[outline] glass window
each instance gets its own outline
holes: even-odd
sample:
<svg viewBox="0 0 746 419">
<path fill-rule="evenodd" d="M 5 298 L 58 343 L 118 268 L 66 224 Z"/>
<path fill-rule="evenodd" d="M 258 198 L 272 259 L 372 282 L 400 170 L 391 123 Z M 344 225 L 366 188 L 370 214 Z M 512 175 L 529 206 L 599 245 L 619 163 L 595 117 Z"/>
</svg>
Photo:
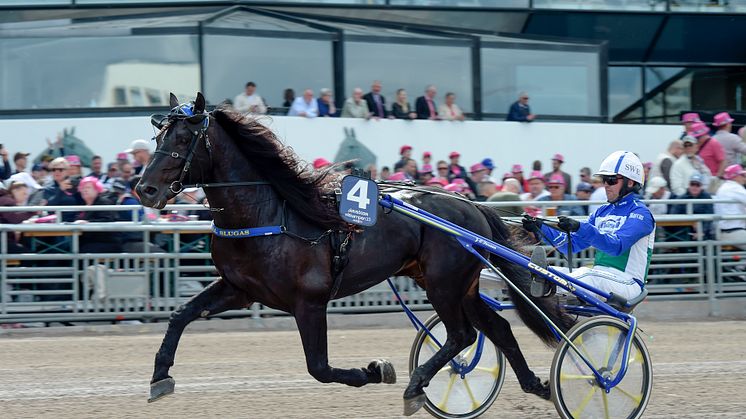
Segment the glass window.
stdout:
<svg viewBox="0 0 746 419">
<path fill-rule="evenodd" d="M 461 7 L 481 7 L 520 8 L 527 8 L 530 4 L 530 0 L 389 0 L 390 5 L 424 6 L 438 6 Z"/>
<path fill-rule="evenodd" d="M 683 12 L 707 12 L 712 13 L 735 12 L 746 12 L 746 0 L 686 0 L 682 1 L 671 1 L 670 6 L 672 11 Z"/>
<path fill-rule="evenodd" d="M 257 92 L 270 107 L 282 107 L 283 93 L 286 88 L 294 89 L 296 97 L 301 95 L 304 89 L 309 88 L 314 90 L 316 97 L 320 88 L 333 88 L 332 46 L 331 41 L 306 40 L 286 38 L 282 39 L 215 35 L 205 35 L 204 40 L 204 88 L 207 100 L 215 104 L 227 99 L 231 99 L 243 92 L 246 83 L 252 81 L 257 84 Z"/>
<path fill-rule="evenodd" d="M 608 94 L 608 100 L 609 114 L 612 119 L 620 112 L 633 104 L 642 98 L 642 69 L 639 67 L 608 67 L 608 81 L 609 85 Z"/>
<path fill-rule="evenodd" d="M 563 115 L 600 116 L 600 90 L 598 53 L 593 52 L 547 51 L 508 49 L 482 48 L 482 99 L 484 113 L 507 113 L 511 104 L 517 100 L 519 92 L 525 91 L 529 94 L 531 111 L 539 115 Z"/>
<path fill-rule="evenodd" d="M 689 62 L 714 63 L 732 63 L 741 64 L 746 62 L 746 49 L 743 45 L 743 41 L 746 37 L 746 27 L 743 17 L 738 18 L 711 14 L 698 14 L 694 15 L 671 15 L 660 36 L 648 60 L 655 62 L 670 62 L 674 63 Z"/>
<path fill-rule="evenodd" d="M 686 69 L 683 67 L 647 67 L 645 71 L 645 87 L 646 93 L 648 93 L 675 77 L 679 76 L 681 72 Z"/>
<path fill-rule="evenodd" d="M 149 89 L 160 92 L 161 97 L 167 98 L 170 91 L 182 96 L 188 94 L 192 96 L 199 87 L 199 72 L 196 36 L 175 35 L 171 36 L 147 36 L 64 38 L 0 38 L 0 75 L 0 109 L 62 108 L 132 106 L 142 103 L 142 90 Z"/>
<path fill-rule="evenodd" d="M 437 105 L 442 104 L 445 93 L 452 92 L 456 94 L 456 104 L 465 112 L 473 111 L 471 84 L 471 51 L 469 47 L 450 46 L 390 44 L 378 44 L 363 42 L 345 42 L 345 85 L 348 92 L 334 92 L 339 96 L 349 97 L 354 88 L 359 87 L 368 93 L 373 80 L 382 81 L 383 91 L 389 107 L 395 100 L 395 91 L 400 88 L 407 89 L 410 106 L 414 106 L 416 97 L 422 96 L 427 85 L 434 84 L 438 91 L 435 101 Z"/>
<path fill-rule="evenodd" d="M 602 0 L 598 1 L 578 0 L 534 0 L 532 5 L 536 8 L 580 10 L 623 10 L 646 11 L 664 11 L 666 6 L 666 0 L 642 0 L 606 1 Z"/>
</svg>

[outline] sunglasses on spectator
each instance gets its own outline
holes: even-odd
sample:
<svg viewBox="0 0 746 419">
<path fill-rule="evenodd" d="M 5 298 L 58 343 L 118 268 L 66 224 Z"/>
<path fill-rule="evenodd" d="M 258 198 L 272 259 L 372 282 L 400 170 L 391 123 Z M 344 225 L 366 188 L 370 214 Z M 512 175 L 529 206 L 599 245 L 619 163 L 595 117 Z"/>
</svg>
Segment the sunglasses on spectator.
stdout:
<svg viewBox="0 0 746 419">
<path fill-rule="evenodd" d="M 616 185 L 621 178 L 621 176 L 615 175 L 611 175 L 607 176 L 602 176 L 603 183 L 610 186 Z"/>
<path fill-rule="evenodd" d="M 684 142 L 683 147 L 687 148 L 685 147 L 690 147 L 694 145 L 691 143 L 685 143 Z"/>
<path fill-rule="evenodd" d="M 64 171 L 67 169 L 63 168 L 52 168 L 49 170 L 54 171 Z"/>
<path fill-rule="evenodd" d="M 550 185 L 552 186 L 548 186 L 548 189 L 552 190 L 553 189 L 559 189 L 562 187 L 558 185 Z"/>
<path fill-rule="evenodd" d="M 701 187 L 702 185 L 700 183 L 696 182 L 692 182 L 688 185 L 694 187 Z"/>
<path fill-rule="evenodd" d="M 438 170 L 448 170 L 448 167 L 438 167 Z"/>
</svg>

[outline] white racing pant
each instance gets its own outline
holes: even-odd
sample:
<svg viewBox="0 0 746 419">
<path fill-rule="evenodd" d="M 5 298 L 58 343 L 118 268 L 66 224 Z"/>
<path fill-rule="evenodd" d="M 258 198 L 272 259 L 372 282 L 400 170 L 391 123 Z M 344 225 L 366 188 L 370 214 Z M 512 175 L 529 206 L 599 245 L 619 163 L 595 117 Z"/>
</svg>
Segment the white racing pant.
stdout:
<svg viewBox="0 0 746 419">
<path fill-rule="evenodd" d="M 582 283 L 589 285 L 606 292 L 611 292 L 628 300 L 638 296 L 642 291 L 640 285 L 629 275 L 617 269 L 601 266 L 591 268 L 585 267 L 575 268 L 570 274 L 568 268 L 563 267 L 551 266 L 556 270 L 568 275 Z M 501 279 L 488 269 L 482 269 L 480 276 L 480 280 L 493 281 L 498 281 Z M 568 293 L 563 287 L 557 286 L 557 292 L 562 293 Z M 601 302 L 606 300 L 590 291 L 583 289 L 601 300 Z"/>
</svg>

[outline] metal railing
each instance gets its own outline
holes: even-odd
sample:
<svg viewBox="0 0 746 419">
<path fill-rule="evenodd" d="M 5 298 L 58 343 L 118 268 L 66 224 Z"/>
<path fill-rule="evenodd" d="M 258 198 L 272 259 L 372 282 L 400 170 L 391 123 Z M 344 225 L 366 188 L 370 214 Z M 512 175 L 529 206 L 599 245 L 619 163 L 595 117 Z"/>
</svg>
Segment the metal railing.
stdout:
<svg viewBox="0 0 746 419">
<path fill-rule="evenodd" d="M 0 323 L 17 322 L 52 322 L 138 320 L 165 319 L 179 305 L 218 277 L 210 255 L 210 225 L 209 221 L 155 222 L 146 220 L 137 222 L 90 223 L 82 224 L 65 223 L 0 225 Z M 650 299 L 696 299 L 709 301 L 711 315 L 719 315 L 719 299 L 746 296 L 746 249 L 746 243 L 718 240 L 703 240 L 702 223 L 730 219 L 746 219 L 746 216 L 720 216 L 711 214 L 657 216 L 661 241 L 657 241 L 648 275 Z M 143 243 L 155 242 L 161 247 L 154 252 L 104 253 L 80 253 L 81 233 L 141 233 Z M 330 302 L 329 311 L 342 313 L 392 311 L 399 310 L 397 302 L 384 282 L 359 294 Z M 59 217 L 66 211 L 116 210 L 138 212 L 140 206 L 85 206 L 81 207 L 0 207 L 0 211 L 46 211 Z M 429 309 L 425 293 L 410 278 L 395 278 L 395 283 L 412 309 Z M 32 253 L 8 254 L 8 243 L 20 234 L 34 245 Z M 280 312 L 255 303 L 249 310 L 231 311 L 221 316 L 249 316 L 274 315 Z M 575 267 L 591 264 L 595 253 L 589 248 L 574 258 Z M 176 205 L 166 207 L 165 211 L 207 210 L 201 205 Z M 658 203 L 727 203 L 722 200 L 671 200 Z M 676 237 L 668 237 L 667 224 L 685 230 Z M 559 202 L 518 202 L 521 205 L 552 206 Z M 550 263 L 557 265 L 567 264 L 550 252 Z M 500 202 L 487 205 L 510 206 L 517 202 Z M 567 201 L 573 204 L 589 204 L 577 201 Z M 500 291 L 490 290 L 498 296 L 503 296 Z"/>
</svg>

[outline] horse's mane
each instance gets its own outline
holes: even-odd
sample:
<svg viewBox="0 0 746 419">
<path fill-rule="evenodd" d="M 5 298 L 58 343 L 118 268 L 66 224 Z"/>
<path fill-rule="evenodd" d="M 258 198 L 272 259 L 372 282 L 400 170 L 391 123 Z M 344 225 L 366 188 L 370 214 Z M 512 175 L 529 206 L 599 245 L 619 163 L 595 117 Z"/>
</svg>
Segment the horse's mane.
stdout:
<svg viewBox="0 0 746 419">
<path fill-rule="evenodd" d="M 299 158 L 291 148 L 281 143 L 270 129 L 258 122 L 255 118 L 224 108 L 217 108 L 211 114 L 234 142 L 250 165 L 254 168 L 297 213 L 308 222 L 325 228 L 336 229 L 346 229 L 346 224 L 338 214 L 335 207 L 322 201 L 323 190 L 331 189 L 328 184 L 332 181 L 328 171 L 315 171 Z"/>
</svg>

